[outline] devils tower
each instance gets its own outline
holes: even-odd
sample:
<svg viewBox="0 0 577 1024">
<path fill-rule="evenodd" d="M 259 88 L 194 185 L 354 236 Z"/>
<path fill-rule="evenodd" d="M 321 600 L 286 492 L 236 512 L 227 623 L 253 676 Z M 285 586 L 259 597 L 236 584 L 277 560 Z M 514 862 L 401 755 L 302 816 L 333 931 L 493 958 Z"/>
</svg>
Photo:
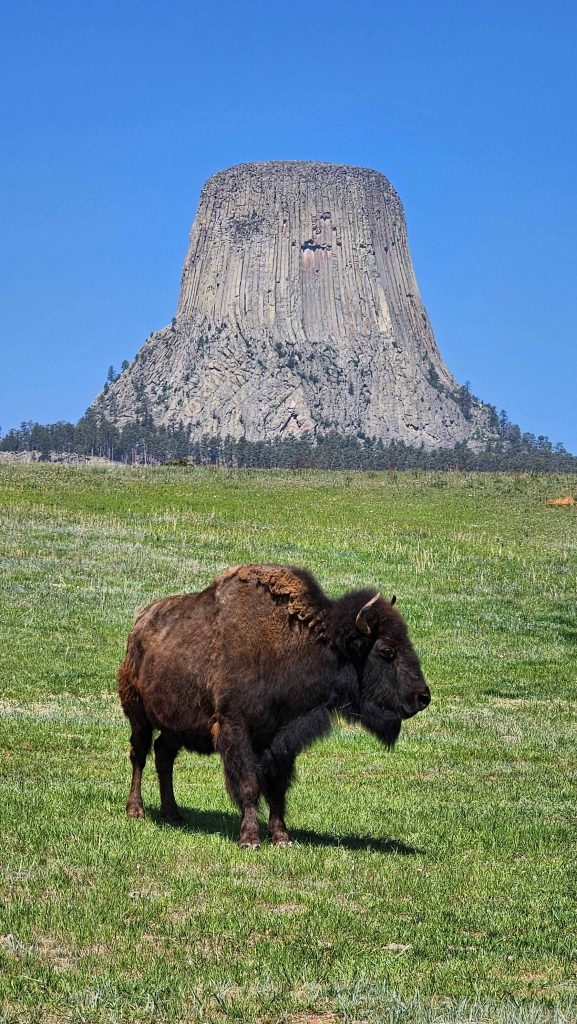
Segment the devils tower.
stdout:
<svg viewBox="0 0 577 1024">
<path fill-rule="evenodd" d="M 128 368 L 96 398 L 92 410 L 121 426 L 148 413 L 157 425 L 185 426 L 194 440 L 204 434 L 255 440 L 329 432 L 366 435 L 433 448 L 483 438 L 489 431 L 489 410 L 478 401 L 468 401 L 443 362 L 419 293 L 408 247 L 403 207 L 397 194 L 383 174 L 364 168 L 321 163 L 284 161 L 242 164 L 213 175 L 203 188 L 183 272 L 178 309 L 171 325 L 151 335 Z"/>
</svg>

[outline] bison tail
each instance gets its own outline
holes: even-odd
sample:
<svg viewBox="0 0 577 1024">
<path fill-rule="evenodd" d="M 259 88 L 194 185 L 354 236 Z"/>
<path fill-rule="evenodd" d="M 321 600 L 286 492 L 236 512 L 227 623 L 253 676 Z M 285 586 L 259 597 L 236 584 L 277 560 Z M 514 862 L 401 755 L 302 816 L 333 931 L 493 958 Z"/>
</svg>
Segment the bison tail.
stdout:
<svg viewBox="0 0 577 1024">
<path fill-rule="evenodd" d="M 139 718 L 145 715 L 141 697 L 136 686 L 136 678 L 133 671 L 133 667 L 128 655 L 121 664 L 118 671 L 118 693 L 125 716 L 132 722 L 134 718 Z"/>
</svg>

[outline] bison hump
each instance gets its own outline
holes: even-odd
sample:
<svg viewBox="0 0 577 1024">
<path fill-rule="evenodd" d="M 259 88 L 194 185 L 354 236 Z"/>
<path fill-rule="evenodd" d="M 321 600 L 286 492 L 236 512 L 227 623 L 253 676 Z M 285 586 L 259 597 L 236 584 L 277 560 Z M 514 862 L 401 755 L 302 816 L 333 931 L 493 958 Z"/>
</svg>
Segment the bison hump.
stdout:
<svg viewBox="0 0 577 1024">
<path fill-rule="evenodd" d="M 227 569 L 216 580 L 217 590 L 226 590 L 232 581 L 247 588 L 247 594 L 252 587 L 266 590 L 276 603 L 285 605 L 289 618 L 312 630 L 319 639 L 323 637 L 326 612 L 330 605 L 330 601 L 312 575 L 305 570 L 297 567 L 268 564 L 248 564 Z"/>
</svg>

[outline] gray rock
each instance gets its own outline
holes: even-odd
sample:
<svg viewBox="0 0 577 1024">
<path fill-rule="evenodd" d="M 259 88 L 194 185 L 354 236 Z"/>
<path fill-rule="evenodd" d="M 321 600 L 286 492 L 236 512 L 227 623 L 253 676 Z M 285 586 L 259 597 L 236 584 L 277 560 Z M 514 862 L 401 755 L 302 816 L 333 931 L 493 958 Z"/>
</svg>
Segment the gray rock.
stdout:
<svg viewBox="0 0 577 1024">
<path fill-rule="evenodd" d="M 92 409 L 121 426 L 148 411 L 157 425 L 185 425 L 194 439 L 206 434 L 257 440 L 336 431 L 342 434 L 358 433 L 433 448 L 467 440 L 478 443 L 492 433 L 489 408 L 473 399 L 468 409 L 458 386 L 442 359 L 420 297 L 409 254 L 403 208 L 396 192 L 383 174 L 364 168 L 309 162 L 268 162 L 240 165 L 213 175 L 203 188 L 183 272 L 179 304 L 173 324 L 153 334 L 121 376 L 96 397 Z"/>
</svg>

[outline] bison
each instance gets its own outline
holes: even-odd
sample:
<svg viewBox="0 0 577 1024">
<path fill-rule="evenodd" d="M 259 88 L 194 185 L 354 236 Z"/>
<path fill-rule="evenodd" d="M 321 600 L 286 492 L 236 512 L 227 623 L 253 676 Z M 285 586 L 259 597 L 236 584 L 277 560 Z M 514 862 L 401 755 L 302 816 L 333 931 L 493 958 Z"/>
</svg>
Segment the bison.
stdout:
<svg viewBox="0 0 577 1024">
<path fill-rule="evenodd" d="M 394 746 L 403 721 L 427 707 L 431 697 L 401 614 L 373 588 L 351 592 L 331 601 L 310 573 L 300 568 L 274 565 L 246 565 L 226 570 L 203 592 L 165 597 L 138 611 L 118 677 L 120 701 L 131 726 L 132 782 L 126 807 L 129 817 L 144 818 L 141 778 L 155 729 L 161 731 L 154 744 L 163 819 L 174 825 L 182 822 L 173 791 L 173 763 L 181 746 L 201 754 L 220 753 L 228 792 L 241 811 L 240 844 L 256 850 L 260 844 L 256 810 L 261 793 L 269 804 L 268 836 L 277 845 L 291 843 L 285 823 L 285 797 L 294 776 L 295 758 L 306 746 L 330 730 L 332 712 L 366 726 L 386 747 Z"/>
</svg>

